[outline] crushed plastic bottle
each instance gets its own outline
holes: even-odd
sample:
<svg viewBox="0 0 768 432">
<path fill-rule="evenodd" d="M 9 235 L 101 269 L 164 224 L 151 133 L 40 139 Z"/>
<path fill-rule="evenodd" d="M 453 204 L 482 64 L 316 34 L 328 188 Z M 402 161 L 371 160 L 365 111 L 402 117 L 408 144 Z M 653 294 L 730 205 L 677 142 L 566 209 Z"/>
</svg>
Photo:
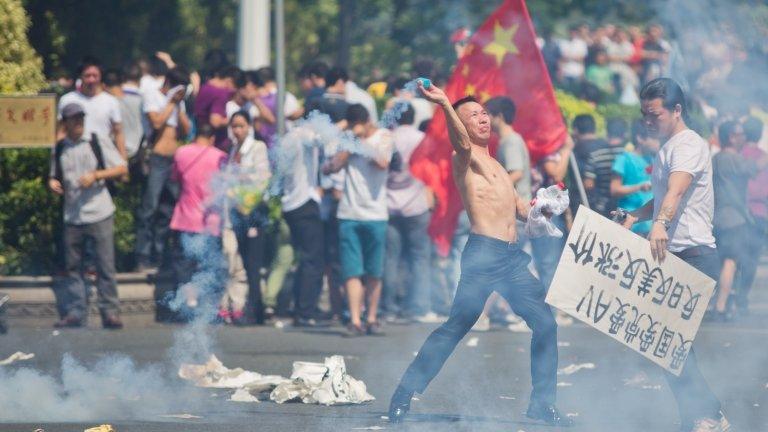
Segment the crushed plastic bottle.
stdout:
<svg viewBox="0 0 768 432">
<path fill-rule="evenodd" d="M 568 192 L 564 184 L 560 183 L 544 188 L 538 190 L 536 196 L 531 202 L 531 209 L 525 227 L 526 234 L 531 238 L 535 238 L 544 236 L 559 237 L 563 237 L 563 232 L 550 221 L 549 217 L 562 214 L 569 207 L 569 199 Z"/>
</svg>

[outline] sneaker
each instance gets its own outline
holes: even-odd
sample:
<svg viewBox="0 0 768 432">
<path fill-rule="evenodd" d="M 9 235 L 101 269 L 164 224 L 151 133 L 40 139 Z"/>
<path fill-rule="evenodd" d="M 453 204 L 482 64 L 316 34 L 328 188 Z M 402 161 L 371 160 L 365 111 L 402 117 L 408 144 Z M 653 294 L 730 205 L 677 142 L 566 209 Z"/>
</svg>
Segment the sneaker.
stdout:
<svg viewBox="0 0 768 432">
<path fill-rule="evenodd" d="M 75 328 L 84 327 L 85 323 L 80 317 L 73 315 L 69 314 L 63 318 L 55 323 L 54 324 L 54 328 Z"/>
<path fill-rule="evenodd" d="M 559 327 L 563 327 L 570 326 L 574 324 L 574 322 L 573 318 L 569 316 L 564 313 L 558 311 L 556 314 L 555 318 L 556 322 Z"/>
<path fill-rule="evenodd" d="M 542 421 L 548 425 L 553 426 L 566 427 L 570 427 L 574 424 L 572 420 L 566 416 L 560 413 L 560 411 L 552 404 L 546 404 L 534 402 L 532 400 L 526 412 L 526 415 L 529 419 Z"/>
<path fill-rule="evenodd" d="M 118 315 L 114 314 L 108 314 L 103 317 L 102 321 L 102 325 L 104 329 L 113 330 L 117 330 L 121 329 L 125 326 L 122 321 Z"/>
<path fill-rule="evenodd" d="M 367 335 L 372 336 L 384 336 L 385 334 L 380 323 L 378 322 L 371 322 L 366 325 L 366 331 Z"/>
<path fill-rule="evenodd" d="M 506 323 L 511 324 L 517 324 L 523 322 L 522 318 L 521 318 L 517 315 L 513 313 L 509 313 L 505 315 L 504 320 Z"/>
<path fill-rule="evenodd" d="M 482 313 L 481 315 L 471 329 L 471 331 L 481 332 L 485 332 L 490 330 L 490 321 L 489 317 Z"/>
<path fill-rule="evenodd" d="M 420 316 L 416 316 L 412 319 L 418 323 L 431 324 L 439 324 L 443 323 L 447 321 L 447 317 L 439 315 L 432 311 Z"/>
<path fill-rule="evenodd" d="M 264 316 L 265 320 L 269 320 L 273 318 L 275 315 L 275 309 L 271 307 L 266 307 L 264 310 Z"/>
<path fill-rule="evenodd" d="M 518 333 L 529 333 L 532 331 L 524 321 L 521 321 L 516 323 L 510 324 L 507 327 L 510 331 Z"/>
</svg>

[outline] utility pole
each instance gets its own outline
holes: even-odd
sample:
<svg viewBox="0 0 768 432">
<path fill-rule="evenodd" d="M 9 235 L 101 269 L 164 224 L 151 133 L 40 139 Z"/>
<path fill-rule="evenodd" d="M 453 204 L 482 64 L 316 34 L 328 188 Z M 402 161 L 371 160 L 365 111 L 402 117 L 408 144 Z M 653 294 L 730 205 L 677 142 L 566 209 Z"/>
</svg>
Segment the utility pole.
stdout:
<svg viewBox="0 0 768 432">
<path fill-rule="evenodd" d="M 244 70 L 256 69 L 270 64 L 270 0 L 240 0 L 238 20 L 238 39 L 237 62 L 239 67 Z"/>
<path fill-rule="evenodd" d="M 285 132 L 285 109 L 284 109 L 286 90 L 286 85 L 285 48 L 284 19 L 284 0 L 275 0 L 275 27 L 276 49 L 276 74 L 278 91 L 276 108 L 277 112 L 278 133 L 281 137 Z"/>
</svg>

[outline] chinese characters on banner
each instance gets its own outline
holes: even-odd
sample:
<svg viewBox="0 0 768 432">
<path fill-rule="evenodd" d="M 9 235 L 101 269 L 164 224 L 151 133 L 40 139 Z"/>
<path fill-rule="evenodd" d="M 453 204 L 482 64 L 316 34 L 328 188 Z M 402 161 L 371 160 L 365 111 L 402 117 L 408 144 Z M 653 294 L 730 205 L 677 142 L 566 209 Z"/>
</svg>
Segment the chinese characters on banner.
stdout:
<svg viewBox="0 0 768 432">
<path fill-rule="evenodd" d="M 569 314 L 617 340 L 676 375 L 680 374 L 715 286 L 715 281 L 669 253 L 661 265 L 652 258 L 648 241 L 593 211 L 581 205 L 575 220 L 546 299 L 547 303 Z"/>
<path fill-rule="evenodd" d="M 0 95 L 0 148 L 7 147 L 51 147 L 55 141 L 56 114 L 55 105 L 55 95 L 23 96 L 12 96 Z"/>
</svg>

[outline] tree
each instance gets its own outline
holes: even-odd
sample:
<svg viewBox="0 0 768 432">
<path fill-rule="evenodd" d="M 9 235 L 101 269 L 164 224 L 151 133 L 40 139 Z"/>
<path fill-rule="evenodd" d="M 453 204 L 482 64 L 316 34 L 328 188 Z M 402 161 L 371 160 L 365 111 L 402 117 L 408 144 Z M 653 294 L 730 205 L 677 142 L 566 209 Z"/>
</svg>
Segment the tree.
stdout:
<svg viewBox="0 0 768 432">
<path fill-rule="evenodd" d="M 44 86 L 45 82 L 42 72 L 42 61 L 28 42 L 26 32 L 30 24 L 29 20 L 20 0 L 0 0 L 0 52 L 0 93 L 36 93 Z"/>
</svg>

